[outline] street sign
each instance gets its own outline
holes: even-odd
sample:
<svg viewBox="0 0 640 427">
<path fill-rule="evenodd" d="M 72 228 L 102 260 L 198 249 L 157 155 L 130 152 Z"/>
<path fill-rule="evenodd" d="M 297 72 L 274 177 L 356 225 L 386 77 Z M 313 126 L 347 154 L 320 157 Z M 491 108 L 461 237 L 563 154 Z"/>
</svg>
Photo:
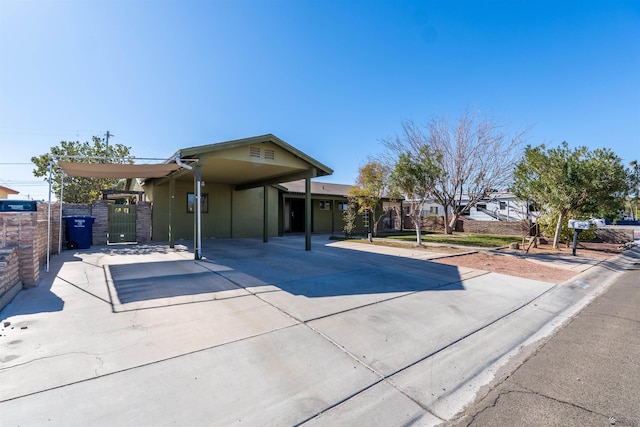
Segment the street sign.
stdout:
<svg viewBox="0 0 640 427">
<path fill-rule="evenodd" d="M 587 220 L 575 220 L 572 219 L 568 220 L 568 227 L 573 229 L 582 230 L 586 230 L 590 229 L 590 222 Z"/>
</svg>

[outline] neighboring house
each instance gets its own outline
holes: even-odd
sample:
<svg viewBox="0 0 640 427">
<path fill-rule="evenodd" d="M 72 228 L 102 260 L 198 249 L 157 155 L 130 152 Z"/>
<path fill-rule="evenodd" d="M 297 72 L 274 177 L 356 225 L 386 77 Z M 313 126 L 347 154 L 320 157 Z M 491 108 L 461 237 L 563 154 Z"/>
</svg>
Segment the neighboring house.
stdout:
<svg viewBox="0 0 640 427">
<path fill-rule="evenodd" d="M 19 194 L 19 192 L 15 190 L 8 188 L 9 187 L 0 186 L 0 199 L 4 199 L 8 198 L 8 195 L 14 195 Z"/>
<path fill-rule="evenodd" d="M 501 221 L 516 222 L 524 219 L 537 220 L 538 214 L 535 207 L 528 203 L 520 200 L 511 192 L 505 191 L 503 192 L 496 192 L 488 194 L 486 198 L 477 203 L 461 216 L 464 219 L 484 221 Z M 420 216 L 425 217 L 429 215 L 444 216 L 444 207 L 433 200 L 430 200 L 425 203 Z M 404 204 L 405 216 L 410 215 L 410 206 Z M 468 199 L 463 196 L 460 206 L 464 206 L 468 203 Z"/>
<path fill-rule="evenodd" d="M 534 206 L 525 201 L 520 200 L 510 191 L 499 192 L 491 193 L 484 199 L 479 202 L 466 213 L 462 217 L 474 220 L 491 221 L 502 221 L 515 222 L 527 219 L 535 221 L 538 216 Z"/>
</svg>

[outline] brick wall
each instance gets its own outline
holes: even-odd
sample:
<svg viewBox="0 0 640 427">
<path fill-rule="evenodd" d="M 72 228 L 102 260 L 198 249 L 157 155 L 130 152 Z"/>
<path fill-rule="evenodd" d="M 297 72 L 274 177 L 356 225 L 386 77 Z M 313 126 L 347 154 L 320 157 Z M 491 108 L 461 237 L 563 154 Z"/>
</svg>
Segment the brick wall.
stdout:
<svg viewBox="0 0 640 427">
<path fill-rule="evenodd" d="M 92 230 L 92 245 L 107 245 L 108 221 L 108 215 L 109 209 L 107 200 L 95 200 L 91 206 L 91 215 L 95 218 Z"/>
<path fill-rule="evenodd" d="M 20 281 L 18 248 L 15 246 L 10 247 L 0 248 L 0 311 L 4 308 L 22 288 L 22 284 Z"/>
<path fill-rule="evenodd" d="M 604 242 L 609 243 L 615 243 L 622 244 L 634 241 L 634 233 L 633 229 L 623 228 L 608 227 L 606 228 L 599 228 L 595 230 L 596 237 Z"/>
<path fill-rule="evenodd" d="M 40 280 L 40 274 L 41 268 L 47 256 L 47 241 L 48 233 L 51 232 L 51 244 L 49 248 L 49 253 L 58 253 L 58 230 L 56 222 L 57 216 L 53 216 L 55 211 L 59 213 L 59 204 L 52 204 L 52 226 L 49 231 L 47 219 L 48 215 L 48 205 L 40 204 L 37 212 L 6 212 L 0 213 L 0 248 L 8 250 L 15 249 L 17 257 L 15 259 L 11 257 L 5 259 L 3 269 L 11 271 L 18 271 L 17 280 L 13 274 L 5 275 L 4 280 L 14 280 L 14 283 L 4 283 L 0 296 L 19 281 L 26 287 L 37 286 Z"/>
<path fill-rule="evenodd" d="M 48 216 L 48 205 L 44 204 L 39 204 L 37 214 L 38 231 L 37 236 L 37 253 L 38 259 L 42 262 L 46 261 L 47 236 L 49 232 L 51 233 L 49 251 L 50 254 L 55 254 L 59 253 L 59 229 L 60 203 L 55 203 L 51 205 L 51 227 L 49 231 L 47 220 Z"/>
<path fill-rule="evenodd" d="M 65 249 L 66 245 L 65 227 L 66 223 L 64 217 L 74 215 L 87 215 L 95 218 L 92 228 L 92 245 L 103 245 L 107 244 L 108 220 L 108 202 L 104 200 L 98 200 L 91 204 L 63 204 L 62 209 L 63 220 L 60 227 L 60 205 L 56 203 L 51 205 L 51 225 L 49 229 L 48 218 L 49 210 L 47 204 L 39 204 L 37 212 L 0 212 L 0 310 L 7 297 L 7 291 L 13 294 L 16 288 L 37 286 L 40 280 L 40 272 L 46 262 L 47 254 L 47 241 L 51 242 L 48 248 L 50 254 L 58 254 L 60 246 Z M 136 229 L 138 242 L 145 242 L 151 240 L 151 204 L 147 202 L 139 202 L 137 206 L 138 218 Z"/>
<path fill-rule="evenodd" d="M 109 203 L 105 200 L 98 200 L 90 204 L 63 204 L 63 218 L 67 216 L 77 215 L 94 216 L 94 221 L 92 227 L 92 245 L 107 245 L 107 234 L 109 230 L 108 218 L 109 212 Z M 151 203 L 139 201 L 136 206 L 137 216 L 136 233 L 138 242 L 146 242 L 151 240 Z M 66 220 L 63 219 L 62 229 L 63 231 L 63 247 L 67 247 L 65 232 Z M 55 222 L 57 228 L 57 220 L 58 216 L 56 216 Z"/>
<path fill-rule="evenodd" d="M 143 202 L 141 201 L 137 203 L 136 213 L 137 211 L 136 234 L 138 242 L 146 242 L 151 240 L 152 225 L 151 222 L 151 202 Z"/>
<path fill-rule="evenodd" d="M 457 231 L 463 231 L 469 233 L 504 235 L 522 236 L 524 234 L 528 235 L 528 225 L 524 225 L 521 221 L 516 222 L 498 221 L 482 221 L 465 219 L 464 221 L 460 221 L 457 223 L 462 225 L 462 229 L 460 230 L 456 227 Z"/>
</svg>

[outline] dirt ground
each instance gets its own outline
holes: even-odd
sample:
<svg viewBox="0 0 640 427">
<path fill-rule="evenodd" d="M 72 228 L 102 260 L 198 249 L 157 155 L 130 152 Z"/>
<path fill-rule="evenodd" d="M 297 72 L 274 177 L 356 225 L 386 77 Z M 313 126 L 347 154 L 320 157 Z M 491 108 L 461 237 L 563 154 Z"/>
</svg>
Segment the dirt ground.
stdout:
<svg viewBox="0 0 640 427">
<path fill-rule="evenodd" d="M 436 259 L 434 261 L 447 264 L 500 273 L 514 276 L 539 280 L 555 283 L 560 283 L 570 279 L 579 273 L 575 271 L 553 267 L 528 260 L 521 250 L 501 249 L 505 255 L 485 252 Z M 585 243 L 577 248 L 576 255 L 578 256 L 599 259 L 605 259 L 613 257 L 622 251 L 620 245 L 601 243 Z M 555 254 L 563 256 L 572 256 L 572 248 L 561 247 L 557 251 L 548 244 L 544 244 L 529 250 L 529 254 Z M 515 257 L 508 254 L 519 255 L 523 256 Z"/>
</svg>

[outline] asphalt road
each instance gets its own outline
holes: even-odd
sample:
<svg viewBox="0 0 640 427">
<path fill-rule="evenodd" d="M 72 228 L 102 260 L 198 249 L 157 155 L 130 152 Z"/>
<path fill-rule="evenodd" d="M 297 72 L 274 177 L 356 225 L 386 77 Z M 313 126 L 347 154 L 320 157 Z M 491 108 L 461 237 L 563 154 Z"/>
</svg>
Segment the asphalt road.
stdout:
<svg viewBox="0 0 640 427">
<path fill-rule="evenodd" d="M 621 275 L 605 293 L 599 296 L 503 382 L 490 391 L 485 397 L 467 410 L 463 418 L 450 425 L 479 427 L 508 425 L 529 426 L 640 426 L 640 266 Z"/>
</svg>

